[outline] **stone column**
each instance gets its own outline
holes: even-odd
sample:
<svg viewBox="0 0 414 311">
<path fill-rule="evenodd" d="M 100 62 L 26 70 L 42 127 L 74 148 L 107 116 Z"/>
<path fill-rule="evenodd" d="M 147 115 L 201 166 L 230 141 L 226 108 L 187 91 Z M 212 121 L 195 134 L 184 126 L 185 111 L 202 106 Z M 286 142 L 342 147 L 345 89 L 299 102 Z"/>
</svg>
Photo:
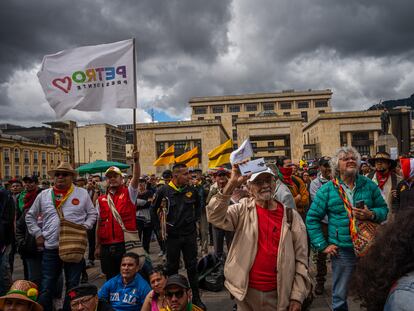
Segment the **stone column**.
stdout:
<svg viewBox="0 0 414 311">
<path fill-rule="evenodd" d="M 373 133 L 373 137 L 374 153 L 375 153 L 377 149 L 377 143 L 379 135 L 378 136 L 378 131 L 374 131 Z"/>
<path fill-rule="evenodd" d="M 347 132 L 347 146 L 352 146 L 352 136 L 351 132 Z"/>
</svg>

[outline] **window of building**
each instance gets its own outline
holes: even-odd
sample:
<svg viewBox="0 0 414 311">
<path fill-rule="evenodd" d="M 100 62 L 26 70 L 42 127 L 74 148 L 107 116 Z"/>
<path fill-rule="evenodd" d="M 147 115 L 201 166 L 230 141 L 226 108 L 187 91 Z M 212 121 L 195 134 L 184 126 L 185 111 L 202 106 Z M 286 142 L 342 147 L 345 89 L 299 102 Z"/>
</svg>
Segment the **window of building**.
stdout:
<svg viewBox="0 0 414 311">
<path fill-rule="evenodd" d="M 9 165 L 5 165 L 4 167 L 5 177 L 7 179 L 11 179 L 10 165 L 9 167 Z"/>
<path fill-rule="evenodd" d="M 207 112 L 207 107 L 194 107 L 194 114 L 206 114 Z"/>
<path fill-rule="evenodd" d="M 19 149 L 16 148 L 14 151 L 14 156 L 15 162 L 19 162 L 20 160 L 20 153 Z"/>
<path fill-rule="evenodd" d="M 29 176 L 30 175 L 29 170 L 29 166 L 24 166 L 24 176 Z"/>
<path fill-rule="evenodd" d="M 238 130 L 234 129 L 233 128 L 232 133 L 233 140 L 237 140 L 237 131 Z"/>
<path fill-rule="evenodd" d="M 232 115 L 232 125 L 234 126 L 238 116 L 236 115 Z"/>
<path fill-rule="evenodd" d="M 224 111 L 224 106 L 213 106 L 212 108 L 212 112 L 215 113 L 223 113 Z"/>
<path fill-rule="evenodd" d="M 306 111 L 301 111 L 301 116 L 304 120 L 304 122 L 308 122 L 308 112 Z"/>
<path fill-rule="evenodd" d="M 233 148 L 235 151 L 238 147 L 238 144 L 233 144 Z"/>
<path fill-rule="evenodd" d="M 240 112 L 240 105 L 229 105 L 229 112 Z"/>
<path fill-rule="evenodd" d="M 9 163 L 10 161 L 10 151 L 7 147 L 7 149 L 4 149 L 3 152 L 4 161 L 5 163 Z"/>
<path fill-rule="evenodd" d="M 328 106 L 328 102 L 325 100 L 319 100 L 321 101 L 316 101 L 315 104 L 315 108 L 329 107 Z"/>
<path fill-rule="evenodd" d="M 301 102 L 298 102 L 297 104 L 297 108 L 300 109 L 304 109 L 309 108 L 309 102 L 305 101 Z"/>
<path fill-rule="evenodd" d="M 269 148 L 268 152 L 271 153 L 275 152 L 274 146 L 274 142 L 272 141 L 273 142 L 268 142 L 268 148 Z"/>
<path fill-rule="evenodd" d="M 215 120 L 217 120 L 221 121 L 221 116 L 215 116 Z"/>
<path fill-rule="evenodd" d="M 319 110 L 319 112 L 318 110 L 319 114 L 325 113 L 325 110 Z"/>
<path fill-rule="evenodd" d="M 69 162 L 68 155 L 69 154 L 64 154 L 64 160 L 65 162 Z"/>
<path fill-rule="evenodd" d="M 249 118 L 254 117 L 255 117 L 255 114 L 249 114 Z"/>
<path fill-rule="evenodd" d="M 253 150 L 257 149 L 257 143 L 256 142 L 252 142 L 251 145 L 253 149 Z"/>
<path fill-rule="evenodd" d="M 263 110 L 266 111 L 273 111 L 274 109 L 274 103 L 263 103 Z"/>
<path fill-rule="evenodd" d="M 355 141 L 362 141 L 369 140 L 369 132 L 354 132 L 356 133 L 352 133 L 352 139 L 353 143 Z"/>
<path fill-rule="evenodd" d="M 47 178 L 46 173 L 46 166 L 42 166 L 42 177 L 43 179 Z"/>
<path fill-rule="evenodd" d="M 39 171 L 38 166 L 34 166 L 33 170 L 33 174 L 37 176 L 39 176 Z"/>
<path fill-rule="evenodd" d="M 33 154 L 34 165 L 35 164 L 39 163 L 38 162 L 38 151 L 34 151 Z"/>
<path fill-rule="evenodd" d="M 54 153 L 50 153 L 50 163 L 53 164 L 54 162 Z M 79 159 L 78 159 L 79 161 L 81 160 Z"/>
<path fill-rule="evenodd" d="M 28 150 L 24 150 L 24 162 L 25 164 L 29 164 L 30 160 L 29 162 L 29 152 Z"/>
<path fill-rule="evenodd" d="M 292 103 L 290 102 L 281 102 L 280 105 L 280 109 L 291 109 L 292 107 Z"/>
<path fill-rule="evenodd" d="M 204 120 L 204 117 L 198 117 L 198 120 Z"/>
<path fill-rule="evenodd" d="M 46 152 L 42 151 L 41 156 L 42 160 L 42 164 L 46 164 Z"/>
<path fill-rule="evenodd" d="M 290 112 L 284 112 L 283 115 L 286 116 L 290 116 Z"/>
<path fill-rule="evenodd" d="M 165 147 L 165 143 L 163 142 L 157 142 L 156 145 L 157 153 L 157 157 L 158 157 L 164 152 L 166 148 Z"/>
<path fill-rule="evenodd" d="M 257 104 L 246 104 L 246 111 L 257 111 Z"/>
<path fill-rule="evenodd" d="M 15 174 L 14 174 L 16 178 L 20 178 L 20 167 L 21 166 L 17 165 L 15 167 Z"/>
</svg>

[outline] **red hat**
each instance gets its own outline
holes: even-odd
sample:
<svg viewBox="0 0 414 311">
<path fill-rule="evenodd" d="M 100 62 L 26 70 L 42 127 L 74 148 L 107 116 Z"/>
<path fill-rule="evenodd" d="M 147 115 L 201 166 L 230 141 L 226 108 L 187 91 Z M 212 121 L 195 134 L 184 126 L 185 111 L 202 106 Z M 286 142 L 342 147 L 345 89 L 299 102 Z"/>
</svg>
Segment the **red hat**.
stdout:
<svg viewBox="0 0 414 311">
<path fill-rule="evenodd" d="M 414 158 L 402 158 L 400 159 L 401 167 L 404 179 L 408 179 L 412 177 L 414 177 Z"/>
</svg>

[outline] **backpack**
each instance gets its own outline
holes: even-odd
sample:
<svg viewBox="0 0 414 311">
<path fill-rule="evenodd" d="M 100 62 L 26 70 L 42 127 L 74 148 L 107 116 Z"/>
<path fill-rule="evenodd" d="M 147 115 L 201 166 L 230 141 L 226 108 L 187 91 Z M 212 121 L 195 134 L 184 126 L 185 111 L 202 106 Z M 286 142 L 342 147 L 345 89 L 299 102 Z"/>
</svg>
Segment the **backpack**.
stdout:
<svg viewBox="0 0 414 311">
<path fill-rule="evenodd" d="M 199 287 L 205 290 L 216 292 L 223 290 L 224 286 L 224 277 L 223 264 L 221 260 L 214 254 L 208 254 L 200 259 L 197 266 L 197 270 L 199 275 Z"/>
<path fill-rule="evenodd" d="M 314 287 L 312 280 L 311 282 L 311 288 L 308 294 L 308 295 L 302 303 L 301 311 L 306 311 L 310 310 L 310 308 L 314 299 L 313 289 Z M 289 226 L 289 230 L 291 230 L 292 225 L 293 221 L 293 210 L 290 208 L 286 208 L 285 210 L 286 212 L 287 222 Z M 311 281 L 312 279 L 310 275 L 308 270 L 308 277 Z"/>
</svg>

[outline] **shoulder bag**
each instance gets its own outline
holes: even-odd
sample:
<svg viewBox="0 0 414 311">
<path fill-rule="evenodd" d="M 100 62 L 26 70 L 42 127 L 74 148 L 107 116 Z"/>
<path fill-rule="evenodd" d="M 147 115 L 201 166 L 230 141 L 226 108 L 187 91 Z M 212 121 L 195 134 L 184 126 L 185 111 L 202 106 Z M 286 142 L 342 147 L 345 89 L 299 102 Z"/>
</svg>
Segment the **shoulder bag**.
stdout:
<svg viewBox="0 0 414 311">
<path fill-rule="evenodd" d="M 62 261 L 70 263 L 79 263 L 84 257 L 87 245 L 87 231 L 85 227 L 81 225 L 71 222 L 65 219 L 61 208 L 66 201 L 72 193 L 74 189 L 73 184 L 69 190 L 56 207 L 55 198 L 53 189 L 51 190 L 52 194 L 52 199 L 60 219 L 59 249 L 59 256 Z"/>
<path fill-rule="evenodd" d="M 116 209 L 113 201 L 109 193 L 107 195 L 107 200 L 113 216 L 120 226 L 123 231 L 124 235 L 124 239 L 125 247 L 126 252 L 131 252 L 136 254 L 140 257 L 146 257 L 146 253 L 142 246 L 138 233 L 138 231 L 131 230 L 127 230 L 124 225 L 124 224 L 120 215 Z M 140 266 L 144 265 L 143 264 L 140 259 Z"/>
<path fill-rule="evenodd" d="M 336 178 L 332 180 L 334 185 L 337 189 L 342 200 L 349 219 L 349 225 L 350 233 L 354 248 L 354 251 L 357 257 L 361 257 L 365 255 L 368 251 L 375 237 L 377 229 L 379 224 L 371 221 L 365 220 L 360 220 L 355 217 L 352 212 L 352 205 L 349 201 L 342 186 L 339 184 L 339 180 Z"/>
</svg>

